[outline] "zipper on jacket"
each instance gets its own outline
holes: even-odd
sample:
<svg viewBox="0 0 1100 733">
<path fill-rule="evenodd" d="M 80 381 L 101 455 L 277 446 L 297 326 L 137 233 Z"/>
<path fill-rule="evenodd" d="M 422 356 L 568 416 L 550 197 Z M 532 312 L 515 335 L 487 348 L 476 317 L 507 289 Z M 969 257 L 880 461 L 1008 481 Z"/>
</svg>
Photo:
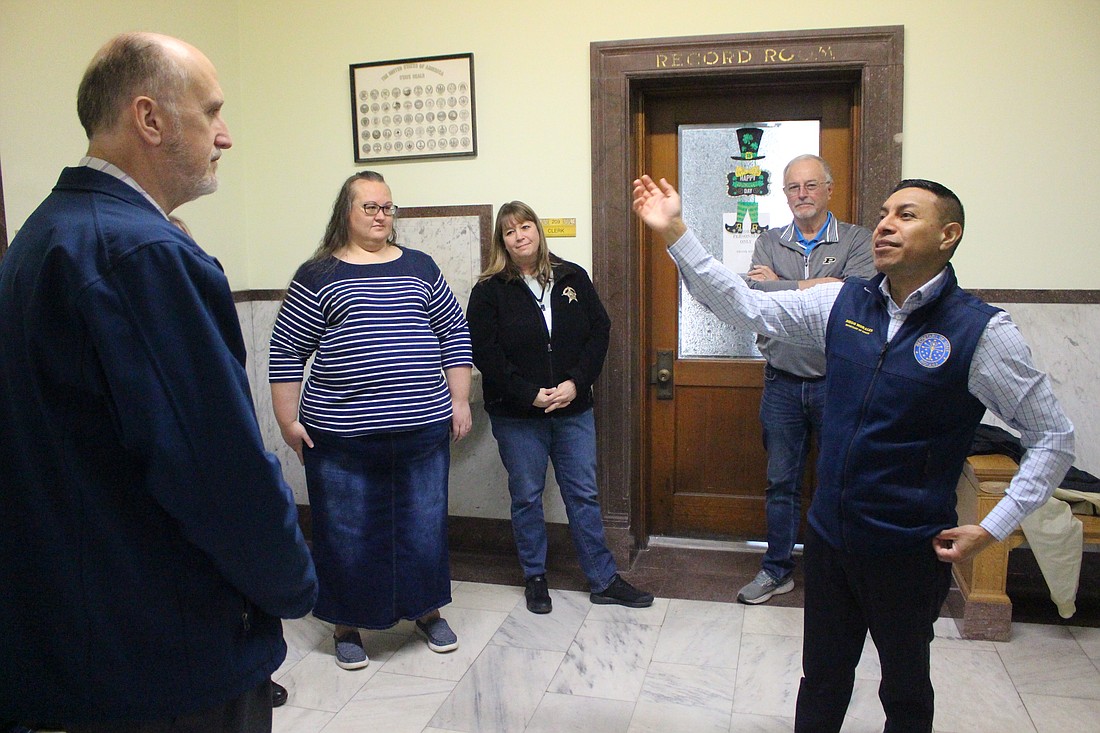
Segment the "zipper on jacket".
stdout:
<svg viewBox="0 0 1100 733">
<path fill-rule="evenodd" d="M 523 286 L 528 293 L 531 301 L 535 308 L 544 333 L 546 336 L 546 349 L 548 356 L 548 379 L 551 383 L 554 378 L 553 358 L 552 353 L 551 335 L 546 323 L 545 316 L 540 303 L 526 283 L 524 281 Z M 554 285 L 550 284 L 550 298 L 545 307 L 552 308 L 553 299 L 552 298 Z"/>
<path fill-rule="evenodd" d="M 841 473 L 841 486 L 838 504 L 838 515 L 840 519 L 840 527 L 844 546 L 847 551 L 851 550 L 848 540 L 847 531 L 847 522 L 845 518 L 845 505 L 844 498 L 849 482 L 849 468 L 852 445 L 856 437 L 860 432 L 864 421 L 870 398 L 884 362 L 885 357 L 891 342 L 887 340 L 882 347 L 872 377 L 862 401 L 859 419 L 850 437 L 845 454 L 843 469 Z"/>
</svg>

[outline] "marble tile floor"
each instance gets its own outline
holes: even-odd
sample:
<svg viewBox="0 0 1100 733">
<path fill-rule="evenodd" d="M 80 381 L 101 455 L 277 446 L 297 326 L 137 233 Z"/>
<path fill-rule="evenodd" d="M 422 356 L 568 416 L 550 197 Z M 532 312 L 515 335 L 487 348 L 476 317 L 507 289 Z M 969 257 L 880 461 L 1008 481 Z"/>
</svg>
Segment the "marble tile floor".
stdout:
<svg viewBox="0 0 1100 733">
<path fill-rule="evenodd" d="M 553 613 L 539 616 L 527 612 L 521 587 L 466 581 L 453 582 L 453 601 L 443 612 L 460 638 L 461 648 L 443 656 L 430 651 L 408 621 L 386 632 L 362 632 L 371 665 L 355 672 L 338 669 L 333 660 L 332 627 L 311 617 L 285 623 L 289 655 L 274 677 L 289 689 L 289 703 L 273 712 L 275 733 L 499 733 L 668 733 L 791 731 L 800 670 L 802 609 L 769 605 L 751 607 L 725 602 L 658 598 L 649 610 L 592 605 L 583 591 L 552 589 Z M 937 702 L 936 733 L 1039 733 L 1100 731 L 1100 628 L 1015 623 L 1011 642 L 962 641 L 951 618 L 938 621 L 932 656 Z M 844 732 L 881 731 L 884 719 L 877 697 L 878 664 L 873 645 L 867 642 Z"/>
</svg>

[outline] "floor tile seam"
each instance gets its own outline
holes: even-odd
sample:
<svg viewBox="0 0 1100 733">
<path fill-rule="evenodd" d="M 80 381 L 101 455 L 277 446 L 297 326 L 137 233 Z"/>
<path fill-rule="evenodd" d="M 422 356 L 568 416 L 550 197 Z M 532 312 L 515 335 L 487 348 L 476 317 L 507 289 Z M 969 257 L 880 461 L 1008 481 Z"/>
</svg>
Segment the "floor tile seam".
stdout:
<svg viewBox="0 0 1100 733">
<path fill-rule="evenodd" d="M 1000 646 L 993 650 L 997 653 L 998 659 L 1004 668 L 1009 679 L 1016 684 L 1014 675 L 1012 673 L 1012 668 L 1019 666 L 1021 660 L 1025 662 L 1029 662 L 1035 658 L 1036 654 L 1029 654 L 1023 655 L 1014 651 L 1009 651 L 1007 655 L 1002 651 L 1009 648 Z M 1088 662 L 1090 666 L 1100 674 L 1100 666 L 1097 661 L 1090 658 L 1082 652 L 1083 658 Z M 1064 658 L 1064 654 L 1058 654 L 1059 658 Z M 1024 669 L 1023 674 L 1031 678 Z M 974 650 L 974 652 L 979 652 L 982 650 Z"/>
<path fill-rule="evenodd" d="M 623 620 L 615 618 L 594 618 L 589 614 L 582 623 L 582 629 L 585 624 L 591 623 L 596 624 L 611 625 L 627 627 L 655 627 L 659 629 L 663 628 L 664 623 L 663 619 L 660 623 L 640 623 L 635 620 Z"/>
<path fill-rule="evenodd" d="M 1073 668 L 1060 667 L 1056 665 L 1043 664 L 1039 674 L 1028 666 L 1018 670 L 1018 676 L 1009 671 L 1009 676 L 1015 684 L 1015 676 L 1021 677 L 1020 684 L 1025 687 L 1036 685 L 1056 685 L 1063 683 L 1067 685 L 1082 684 L 1092 684 L 1096 689 L 1096 696 L 1072 695 L 1060 695 L 1066 697 L 1074 697 L 1100 700 L 1100 671 L 1096 670 L 1095 664 L 1088 660 L 1087 666 L 1097 674 L 1089 675 L 1075 674 Z"/>
<path fill-rule="evenodd" d="M 610 702 L 627 703 L 632 702 L 636 704 L 641 693 L 641 687 L 638 691 L 632 698 L 622 697 L 610 697 L 603 695 L 593 694 L 582 692 L 575 692 L 571 691 L 567 692 L 554 690 L 548 688 L 544 694 L 566 695 L 578 698 L 601 700 Z"/>
<path fill-rule="evenodd" d="M 300 710 L 335 715 L 337 712 L 324 708 L 319 708 L 288 701 L 278 709 L 281 711 Z M 275 717 L 284 713 L 279 712 L 274 712 Z"/>
<path fill-rule="evenodd" d="M 572 643 L 572 638 L 566 649 L 553 649 L 536 646 L 527 645 L 511 642 L 497 641 L 494 636 L 485 646 L 494 646 L 509 649 L 522 649 L 531 651 L 546 652 L 558 654 L 564 654 L 568 652 L 568 648 Z"/>
<path fill-rule="evenodd" d="M 738 648 L 738 667 L 734 678 L 733 699 L 734 701 L 733 714 L 738 712 L 736 705 L 737 695 L 741 680 L 740 669 L 741 669 L 745 651 L 744 645 L 746 636 L 759 636 L 764 637 L 769 636 L 783 638 L 797 638 L 802 640 L 801 636 L 797 637 L 780 634 L 747 634 L 742 632 L 740 642 Z M 799 654 L 799 677 L 802 673 L 801 666 L 801 651 Z M 757 714 L 755 713 L 746 713 L 749 714 Z"/>
<path fill-rule="evenodd" d="M 271 678 L 272 680 L 277 682 L 288 675 L 294 669 L 300 664 L 305 657 L 303 657 L 284 669 L 275 670 L 278 672 L 278 676 L 275 676 L 275 672 L 272 673 Z"/>
<path fill-rule="evenodd" d="M 585 627 L 590 623 L 605 625 L 609 624 L 619 626 L 633 626 L 634 624 L 622 621 L 604 621 L 591 618 L 592 611 L 598 606 L 593 604 L 579 626 L 553 675 L 549 683 L 546 692 L 550 692 L 549 686 L 553 686 L 553 682 L 563 670 L 563 665 L 570 659 L 570 655 L 574 647 L 578 645 L 577 638 Z M 645 670 L 642 676 L 642 682 L 634 696 L 635 704 L 640 696 L 645 677 L 649 671 L 660 634 L 660 625 L 657 631 L 653 636 L 652 642 L 645 659 Z M 610 699 L 622 701 L 618 698 L 604 698 L 594 695 L 577 695 L 584 697 L 594 697 L 598 699 Z M 576 694 L 574 693 L 560 693 L 564 694 Z M 662 625 L 664 617 L 662 614 Z"/>
<path fill-rule="evenodd" d="M 440 712 L 443 707 L 447 702 L 463 684 L 468 676 L 474 673 L 474 669 L 483 654 L 492 645 L 490 640 L 482 649 L 478 654 L 470 663 L 461 677 L 456 681 L 450 692 L 440 703 L 433 712 L 429 721 L 425 728 L 431 728 L 431 722 Z M 473 688 L 474 695 L 478 697 L 479 691 L 471 678 L 470 684 Z M 534 713 L 540 703 L 541 705 L 542 696 L 540 696 L 539 701 L 531 712 L 531 718 L 533 719 Z M 524 730 L 530 724 L 530 720 L 525 715 Z M 452 729 L 447 728 L 442 730 L 452 731 Z M 454 733 L 464 733 L 459 730 Z M 473 733 L 479 733 L 476 729 Z"/>
<path fill-rule="evenodd" d="M 645 656 L 638 655 L 640 659 L 644 659 L 645 669 L 645 673 L 647 674 L 660 638 L 660 630 L 662 627 L 658 626 L 656 632 L 651 634 L 652 637 L 649 643 L 641 639 L 642 646 L 646 651 Z M 594 620 L 590 623 L 606 626 L 616 626 L 633 628 L 636 624 L 620 621 L 606 621 Z M 576 641 L 576 637 L 588 622 L 587 618 L 574 637 L 574 639 L 566 653 L 567 659 Z"/>
<path fill-rule="evenodd" d="M 1004 659 L 1001 655 L 999 649 L 994 649 L 996 656 L 996 662 L 1000 665 L 1005 677 L 1011 685 L 1012 691 L 1015 695 L 1018 702 L 1023 709 L 1032 725 L 1034 730 L 1038 730 L 1022 698 L 1022 694 L 1017 685 L 1015 680 L 1010 672 Z M 989 653 L 982 650 L 976 650 L 968 653 Z"/>
<path fill-rule="evenodd" d="M 654 663 L 664 665 L 694 669 L 722 671 L 731 671 L 735 673 L 739 665 L 729 666 L 718 666 L 711 664 L 690 664 L 682 662 L 673 662 L 660 660 L 652 658 L 647 668 L 647 676 Z"/>
<path fill-rule="evenodd" d="M 638 712 L 638 708 L 641 702 L 641 689 L 638 694 L 634 699 L 629 718 L 627 722 L 627 730 L 629 731 Z M 643 688 L 644 686 L 644 677 L 643 679 Z M 648 674 L 648 667 L 647 672 Z"/>
<path fill-rule="evenodd" d="M 1034 717 L 1031 710 L 1028 707 L 1021 694 L 1017 689 L 1017 694 L 1020 698 L 1021 705 L 1023 706 L 1023 710 L 1034 731 L 1036 732 L 1040 730 L 1039 723 Z"/>
<path fill-rule="evenodd" d="M 1017 690 L 1018 695 L 1022 697 L 1026 695 L 1048 698 L 1054 698 L 1068 700 L 1075 700 L 1100 703 L 1100 696 L 1094 697 L 1090 697 L 1078 695 L 1060 694 L 1053 692 L 1045 692 L 1025 691 Z"/>
<path fill-rule="evenodd" d="M 804 639 L 805 638 L 803 633 L 786 633 L 779 631 L 772 630 L 770 631 L 748 631 L 742 630 L 741 635 L 742 640 L 747 636 L 779 637 L 786 638 Z"/>
<path fill-rule="evenodd" d="M 396 677 L 418 679 L 433 682 L 448 682 L 457 685 L 457 681 L 447 677 L 426 676 L 422 674 L 415 674 L 403 672 L 386 670 L 385 665 L 381 665 L 371 677 L 366 680 L 354 694 L 358 695 L 364 687 L 380 675 L 384 674 Z"/>
<path fill-rule="evenodd" d="M 491 645 L 503 649 L 518 649 L 526 651 L 533 651 L 550 654 L 557 654 L 561 656 L 553 671 L 549 676 L 543 691 L 543 696 L 549 686 L 560 670 L 560 666 L 566 656 L 566 652 L 555 650 L 533 649 L 525 647 L 519 647 L 504 645 L 494 644 L 490 641 L 482 649 L 474 659 L 470 663 L 460 679 L 455 684 L 456 689 L 473 671 L 481 657 Z M 540 695 L 540 703 L 542 698 Z"/>
</svg>

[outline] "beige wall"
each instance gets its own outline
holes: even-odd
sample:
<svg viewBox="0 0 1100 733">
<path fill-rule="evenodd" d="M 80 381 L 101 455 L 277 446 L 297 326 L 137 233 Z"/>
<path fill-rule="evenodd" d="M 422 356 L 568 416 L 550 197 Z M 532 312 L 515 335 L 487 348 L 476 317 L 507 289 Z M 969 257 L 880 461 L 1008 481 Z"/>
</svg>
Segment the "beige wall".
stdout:
<svg viewBox="0 0 1100 733">
<path fill-rule="evenodd" d="M 235 103 L 241 97 L 239 53 L 240 43 L 236 3 L 213 0 L 192 0 L 186 3 L 154 1 L 0 0 L 0 147 L 9 238 L 52 188 L 62 167 L 75 164 L 86 151 L 87 139 L 76 117 L 76 90 L 86 65 L 99 47 L 111 36 L 122 31 L 151 30 L 176 35 L 200 47 L 218 67 L 223 91 Z M 231 150 L 220 172 L 220 193 L 180 207 L 177 212 L 228 271 L 234 288 L 248 287 L 249 249 L 244 241 L 241 196 L 243 157 Z"/>
<path fill-rule="evenodd" d="M 297 264 L 314 248 L 340 180 L 357 169 L 351 153 L 348 68 L 350 63 L 473 51 L 480 155 L 474 159 L 379 164 L 401 205 L 494 204 L 521 197 L 546 217 L 577 217 L 577 237 L 553 242 L 562 256 L 591 263 L 591 226 L 589 42 L 600 40 L 893 24 L 905 25 L 904 175 L 937 178 L 957 190 L 969 210 L 968 236 L 955 260 L 965 287 L 1100 289 L 1100 251 L 1090 239 L 1059 236 L 1051 247 L 1043 233 L 1057 226 L 1061 232 L 1095 207 L 1087 171 L 1100 169 L 1100 137 L 1083 131 L 1100 114 L 1099 2 L 1093 0 L 990 2 L 863 0 L 749 5 L 709 0 L 686 2 L 560 0 L 554 3 L 414 0 L 387 7 L 343 0 L 215 0 L 125 2 L 118 0 L 0 0 L 0 146 L 9 229 L 15 230 L 51 187 L 59 169 L 84 153 L 84 138 L 75 116 L 74 91 L 87 60 L 105 39 L 118 31 L 145 28 L 179 35 L 205 50 L 219 68 L 228 100 L 225 112 L 236 144 L 222 160 L 220 193 L 180 208 L 202 244 L 222 260 L 235 289 L 283 288 Z"/>
</svg>

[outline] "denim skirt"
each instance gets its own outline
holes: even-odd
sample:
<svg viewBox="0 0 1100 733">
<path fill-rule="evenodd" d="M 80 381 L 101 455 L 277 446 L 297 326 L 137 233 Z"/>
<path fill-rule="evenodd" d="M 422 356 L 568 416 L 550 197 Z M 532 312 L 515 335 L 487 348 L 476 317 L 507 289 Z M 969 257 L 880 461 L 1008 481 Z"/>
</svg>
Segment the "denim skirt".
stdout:
<svg viewBox="0 0 1100 733">
<path fill-rule="evenodd" d="M 313 615 L 327 622 L 369 629 L 386 629 L 403 619 L 416 619 L 451 602 L 447 533 L 449 446 L 449 420 L 418 429 L 348 438 L 310 429 L 315 448 L 304 448 L 306 478 L 312 517 L 312 550 L 319 581 L 319 594 Z"/>
</svg>

